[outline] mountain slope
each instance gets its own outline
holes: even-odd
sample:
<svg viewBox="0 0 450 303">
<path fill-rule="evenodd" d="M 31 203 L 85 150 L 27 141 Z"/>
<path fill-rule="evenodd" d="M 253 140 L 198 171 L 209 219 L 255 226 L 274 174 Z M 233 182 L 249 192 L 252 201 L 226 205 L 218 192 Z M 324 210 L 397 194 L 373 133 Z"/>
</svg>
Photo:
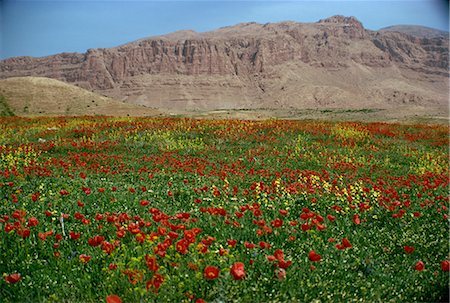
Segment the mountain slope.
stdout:
<svg viewBox="0 0 450 303">
<path fill-rule="evenodd" d="M 134 116 L 147 115 L 155 115 L 159 113 L 155 110 L 135 105 L 128 104 L 111 99 L 83 89 L 54 79 L 38 77 L 19 77 L 0 80 L 0 94 L 5 102 L 10 111 L 17 115 L 130 115 Z"/>
<path fill-rule="evenodd" d="M 380 29 L 379 32 L 398 32 L 421 38 L 428 38 L 447 37 L 449 36 L 449 32 L 447 32 L 423 26 L 411 25 L 393 25 L 395 26 L 391 26 Z"/>
<path fill-rule="evenodd" d="M 355 17 L 334 16 L 314 23 L 283 22 L 270 24 L 244 23 L 204 33 L 185 31 L 143 39 L 110 49 L 90 49 L 84 54 L 64 53 L 42 58 L 20 57 L 0 61 L 0 78 L 29 75 L 51 77 L 130 103 L 171 110 L 199 110 L 253 108 L 395 108 L 401 105 L 408 105 L 447 108 L 448 96 L 448 37 L 421 38 L 397 32 L 383 31 L 377 32 L 366 30 Z"/>
</svg>

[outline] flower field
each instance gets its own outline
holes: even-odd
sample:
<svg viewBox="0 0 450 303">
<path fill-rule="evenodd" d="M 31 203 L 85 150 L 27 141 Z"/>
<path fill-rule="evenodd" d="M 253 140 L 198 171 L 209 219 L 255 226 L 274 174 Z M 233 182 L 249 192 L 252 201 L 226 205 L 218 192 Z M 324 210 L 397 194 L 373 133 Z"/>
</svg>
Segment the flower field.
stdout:
<svg viewBox="0 0 450 303">
<path fill-rule="evenodd" d="M 91 117 L 15 118 L 0 118 L 0 302 L 344 302 L 438 302 L 447 295 L 449 284 L 449 174 L 449 126 L 269 120 L 265 121 L 201 120 L 174 118 L 123 118 Z"/>
</svg>

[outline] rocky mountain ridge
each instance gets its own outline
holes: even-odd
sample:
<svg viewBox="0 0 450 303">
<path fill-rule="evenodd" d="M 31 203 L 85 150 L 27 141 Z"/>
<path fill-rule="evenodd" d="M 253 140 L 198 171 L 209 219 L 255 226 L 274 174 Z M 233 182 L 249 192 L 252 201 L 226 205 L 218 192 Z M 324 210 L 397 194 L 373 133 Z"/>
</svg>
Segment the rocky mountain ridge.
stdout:
<svg viewBox="0 0 450 303">
<path fill-rule="evenodd" d="M 379 32 L 367 30 L 355 17 L 334 16 L 314 23 L 283 22 L 262 24 L 254 23 L 244 23 L 204 33 L 181 31 L 166 35 L 147 38 L 109 49 L 91 49 L 84 53 L 64 53 L 41 58 L 17 57 L 0 61 L 0 78 L 23 76 L 49 77 L 73 84 L 126 102 L 161 108 L 191 110 L 240 108 L 335 108 L 394 107 L 399 104 L 421 104 L 433 106 L 445 106 L 448 100 L 448 37 L 422 38 L 398 32 L 385 31 Z"/>
</svg>

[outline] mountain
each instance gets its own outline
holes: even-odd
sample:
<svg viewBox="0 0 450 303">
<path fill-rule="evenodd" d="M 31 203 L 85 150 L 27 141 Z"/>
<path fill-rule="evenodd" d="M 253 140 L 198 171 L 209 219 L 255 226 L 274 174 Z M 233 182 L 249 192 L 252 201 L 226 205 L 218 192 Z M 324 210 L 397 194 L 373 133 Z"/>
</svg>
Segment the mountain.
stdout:
<svg viewBox="0 0 450 303">
<path fill-rule="evenodd" d="M 121 102 L 97 94 L 75 86 L 54 79 L 38 77 L 19 77 L 0 80 L 0 93 L 1 99 L 7 104 L 3 104 L 6 113 L 20 115 L 108 115 L 132 116 L 149 115 L 156 115 L 160 112 L 144 107 Z"/>
<path fill-rule="evenodd" d="M 63 53 L 42 58 L 17 57 L 0 61 L 0 78 L 23 76 L 51 77 L 129 103 L 173 111 L 182 110 L 245 109 L 266 108 L 286 109 L 323 108 L 379 108 L 390 109 L 405 105 L 441 108 L 448 111 L 448 87 L 449 41 L 447 37 L 422 38 L 395 31 L 369 31 L 354 17 L 334 16 L 314 23 L 283 22 L 262 24 L 254 23 L 243 23 L 209 32 L 180 31 L 171 34 L 146 38 L 113 48 L 90 49 L 85 53 Z"/>
<path fill-rule="evenodd" d="M 402 33 L 421 38 L 430 38 L 443 37 L 447 37 L 449 36 L 449 32 L 427 27 L 414 25 L 394 25 L 396 26 L 391 26 L 380 29 L 379 32 L 398 32 Z"/>
</svg>

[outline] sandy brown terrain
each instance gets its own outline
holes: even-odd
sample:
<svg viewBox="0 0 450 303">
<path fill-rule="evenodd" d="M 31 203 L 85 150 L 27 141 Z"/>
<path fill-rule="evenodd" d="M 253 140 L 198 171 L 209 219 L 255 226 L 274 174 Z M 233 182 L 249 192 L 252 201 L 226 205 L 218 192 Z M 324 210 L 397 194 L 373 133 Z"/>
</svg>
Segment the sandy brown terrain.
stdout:
<svg viewBox="0 0 450 303">
<path fill-rule="evenodd" d="M 0 95 L 4 96 L 9 107 L 15 115 L 26 116 L 53 115 L 100 115 L 131 116 L 158 115 L 159 111 L 141 106 L 121 102 L 86 90 L 54 79 L 38 77 L 19 77 L 0 80 Z"/>
</svg>

